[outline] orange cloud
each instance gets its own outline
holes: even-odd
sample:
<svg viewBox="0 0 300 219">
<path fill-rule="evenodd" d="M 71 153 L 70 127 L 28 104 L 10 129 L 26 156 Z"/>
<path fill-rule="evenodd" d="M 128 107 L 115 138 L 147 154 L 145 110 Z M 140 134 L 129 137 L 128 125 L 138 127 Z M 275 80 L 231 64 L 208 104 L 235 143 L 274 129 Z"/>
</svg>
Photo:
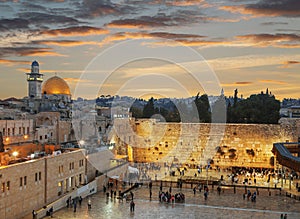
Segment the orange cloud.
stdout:
<svg viewBox="0 0 300 219">
<path fill-rule="evenodd" d="M 270 46 L 282 48 L 299 48 L 300 46 L 300 35 L 296 34 L 248 34 L 250 35 L 246 35 L 236 36 L 236 38 L 240 41 L 239 43 L 243 44 L 247 43 L 248 45 L 262 47 L 266 47 Z"/>
<path fill-rule="evenodd" d="M 49 30 L 41 32 L 41 34 L 53 36 L 82 36 L 95 35 L 99 35 L 108 34 L 109 32 L 109 31 L 105 29 L 88 26 L 80 26 L 76 27 L 70 27 L 61 29 L 57 29 Z"/>
<path fill-rule="evenodd" d="M 11 66 L 15 65 L 22 64 L 30 65 L 31 63 L 30 61 L 14 60 L 0 59 L 0 64 L 5 64 L 3 65 Z"/>
<path fill-rule="evenodd" d="M 44 40 L 40 41 L 35 41 L 35 43 L 42 45 L 52 45 L 68 47 L 78 46 L 85 45 L 97 45 L 100 43 L 93 41 L 82 41 L 66 40 L 59 40 L 55 41 L 49 40 Z"/>
<path fill-rule="evenodd" d="M 300 62 L 298 61 L 286 61 L 281 64 L 283 65 L 279 67 L 282 68 L 289 68 L 292 66 L 290 65 L 300 64 Z"/>
<path fill-rule="evenodd" d="M 221 86 L 226 87 L 242 86 L 247 86 L 253 84 L 253 82 L 247 82 L 239 81 L 241 82 L 227 83 L 228 84 L 224 83 L 224 85 L 222 82 Z"/>
<path fill-rule="evenodd" d="M 286 82 L 277 80 L 259 80 L 259 82 L 264 83 L 268 83 L 281 85 L 288 84 Z"/>
<path fill-rule="evenodd" d="M 26 56 L 67 56 L 56 52 L 49 51 L 45 51 L 39 50 L 41 51 L 33 51 L 29 53 L 26 54 Z"/>
<path fill-rule="evenodd" d="M 248 85 L 253 83 L 251 82 L 246 82 L 240 81 L 242 82 L 236 82 L 233 84 L 240 85 Z"/>
<path fill-rule="evenodd" d="M 204 40 L 205 36 L 193 34 L 179 34 L 163 32 L 154 32 L 150 33 L 144 32 L 134 32 L 136 33 L 128 32 L 122 32 L 112 35 L 105 37 L 101 43 L 101 44 L 105 44 L 117 41 L 125 40 L 130 39 L 157 39 L 161 38 L 168 39 L 168 41 L 164 40 L 160 42 L 152 42 L 151 45 L 159 45 L 178 46 L 178 43 L 182 44 L 186 46 L 215 46 L 219 45 L 223 46 L 232 44 L 232 42 L 220 41 Z"/>
<path fill-rule="evenodd" d="M 191 6 L 198 5 L 205 2 L 204 0 L 173 0 L 171 1 L 167 1 L 166 3 L 167 5 L 180 6 Z"/>
</svg>

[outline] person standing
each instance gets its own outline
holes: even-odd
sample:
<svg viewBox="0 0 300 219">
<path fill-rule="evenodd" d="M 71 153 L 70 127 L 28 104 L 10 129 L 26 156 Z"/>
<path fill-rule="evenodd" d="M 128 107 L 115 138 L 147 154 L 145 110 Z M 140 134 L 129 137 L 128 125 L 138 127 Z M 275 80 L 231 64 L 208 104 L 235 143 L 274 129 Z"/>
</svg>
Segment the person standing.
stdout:
<svg viewBox="0 0 300 219">
<path fill-rule="evenodd" d="M 82 201 L 82 197 L 80 195 L 79 200 L 79 205 L 81 206 Z"/>
<path fill-rule="evenodd" d="M 36 219 L 37 212 L 34 210 L 33 209 L 32 214 L 33 219 Z"/>
<path fill-rule="evenodd" d="M 72 211 L 76 212 L 77 206 L 77 202 L 75 200 L 73 204 L 73 208 L 74 210 Z"/>
<path fill-rule="evenodd" d="M 135 204 L 133 200 L 130 202 L 130 212 L 134 212 L 135 208 Z"/>
<path fill-rule="evenodd" d="M 52 218 L 53 216 L 53 210 L 54 212 L 53 207 L 53 205 L 49 210 L 50 217 Z"/>
<path fill-rule="evenodd" d="M 204 199 L 207 200 L 208 196 L 208 192 L 206 190 L 204 193 Z"/>
<path fill-rule="evenodd" d="M 217 187 L 218 195 L 222 194 L 221 193 L 221 187 L 219 186 Z"/>
<path fill-rule="evenodd" d="M 134 195 L 132 191 L 130 191 L 131 198 L 133 201 Z"/>
<path fill-rule="evenodd" d="M 91 199 L 89 197 L 88 202 L 88 208 L 90 211 L 91 207 Z"/>
</svg>

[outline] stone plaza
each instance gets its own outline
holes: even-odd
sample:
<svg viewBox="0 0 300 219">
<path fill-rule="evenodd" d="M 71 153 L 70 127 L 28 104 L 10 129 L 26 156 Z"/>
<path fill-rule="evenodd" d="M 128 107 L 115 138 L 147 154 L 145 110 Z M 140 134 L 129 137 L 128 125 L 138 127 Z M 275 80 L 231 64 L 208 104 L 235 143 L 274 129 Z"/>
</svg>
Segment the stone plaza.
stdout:
<svg viewBox="0 0 300 219">
<path fill-rule="evenodd" d="M 223 218 L 280 218 L 282 214 L 287 214 L 287 218 L 300 218 L 300 201 L 285 196 L 275 192 L 270 195 L 266 190 L 260 192 L 255 203 L 243 198 L 243 189 L 238 189 L 234 195 L 233 189 L 224 189 L 219 196 L 217 189 L 210 189 L 208 199 L 204 201 L 203 190 L 201 193 L 197 190 L 195 196 L 192 189 L 183 187 L 182 192 L 186 197 L 185 203 L 168 203 L 160 202 L 158 197 L 159 187 L 152 187 L 152 199 L 149 198 L 149 188 L 145 185 L 137 189 L 133 190 L 134 195 L 135 209 L 134 213 L 130 212 L 130 202 L 125 200 L 121 201 L 120 199 L 108 197 L 101 191 L 91 196 L 92 209 L 88 210 L 87 205 L 87 198 L 83 200 L 82 205 L 77 207 L 76 212 L 71 208 L 64 208 L 54 213 L 53 217 L 62 219 L 79 218 L 156 218 Z M 179 192 L 179 188 L 173 188 L 171 192 L 175 193 Z M 167 191 L 169 187 L 163 187 L 163 191 Z"/>
</svg>

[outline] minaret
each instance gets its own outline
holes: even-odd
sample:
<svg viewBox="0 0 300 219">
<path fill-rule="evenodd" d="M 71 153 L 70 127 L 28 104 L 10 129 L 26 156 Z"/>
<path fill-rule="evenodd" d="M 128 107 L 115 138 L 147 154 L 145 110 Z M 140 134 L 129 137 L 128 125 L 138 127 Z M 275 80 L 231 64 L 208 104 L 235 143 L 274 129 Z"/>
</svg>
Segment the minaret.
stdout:
<svg viewBox="0 0 300 219">
<path fill-rule="evenodd" d="M 28 88 L 28 97 L 31 98 L 40 99 L 42 96 L 41 92 L 42 92 L 41 86 L 43 81 L 43 74 L 40 74 L 39 71 L 39 64 L 37 61 L 33 61 L 31 65 L 31 72 L 29 73 L 25 73 L 27 74 Z"/>
</svg>

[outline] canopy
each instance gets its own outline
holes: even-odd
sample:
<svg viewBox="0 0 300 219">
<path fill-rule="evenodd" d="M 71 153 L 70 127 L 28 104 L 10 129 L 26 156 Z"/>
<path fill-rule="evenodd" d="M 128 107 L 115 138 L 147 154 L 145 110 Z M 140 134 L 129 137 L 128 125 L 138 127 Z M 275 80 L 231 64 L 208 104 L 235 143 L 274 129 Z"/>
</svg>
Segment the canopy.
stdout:
<svg viewBox="0 0 300 219">
<path fill-rule="evenodd" d="M 136 168 L 129 166 L 128 165 L 128 169 L 129 173 L 132 173 L 139 174 L 139 170 Z"/>
</svg>

